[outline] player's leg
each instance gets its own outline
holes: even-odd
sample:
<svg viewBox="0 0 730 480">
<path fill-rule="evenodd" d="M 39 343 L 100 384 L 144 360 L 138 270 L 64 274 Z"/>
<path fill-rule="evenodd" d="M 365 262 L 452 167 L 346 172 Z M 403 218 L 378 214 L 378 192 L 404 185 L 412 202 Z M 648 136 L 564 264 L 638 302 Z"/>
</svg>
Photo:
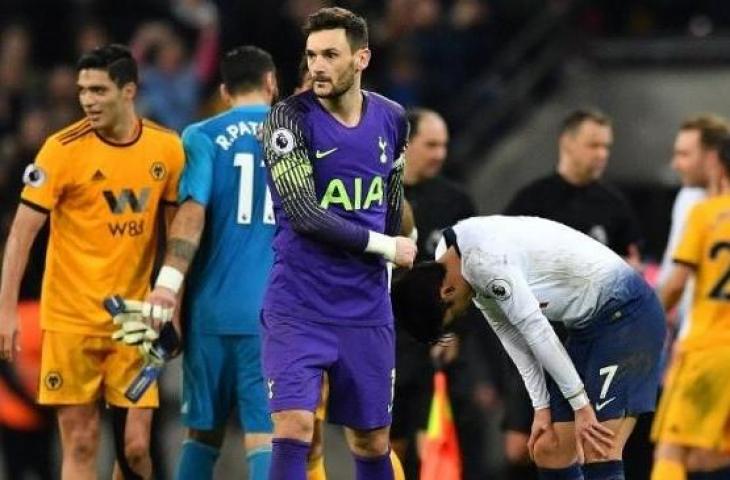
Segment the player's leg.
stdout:
<svg viewBox="0 0 730 480">
<path fill-rule="evenodd" d="M 119 480 L 144 479 L 151 478 L 152 470 L 152 464 L 149 445 L 153 411 L 151 408 L 123 408 L 111 406 L 114 427 L 115 443 L 117 447 L 117 459 L 114 470 L 114 478 Z"/>
<path fill-rule="evenodd" d="M 583 472 L 586 480 L 621 480 L 624 478 L 623 461 L 623 456 L 624 448 L 636 424 L 636 417 L 631 416 L 603 421 L 600 423 L 610 429 L 614 434 L 612 447 L 606 451 L 606 455 L 601 454 L 593 448 L 591 444 L 587 443 L 583 443 L 582 448 L 584 453 L 585 463 L 583 466 Z"/>
<path fill-rule="evenodd" d="M 199 430 L 192 428 L 188 429 L 187 436 L 183 443 L 177 465 L 176 480 L 210 479 L 213 478 L 214 467 L 219 455 L 224 438 L 225 428 L 222 426 L 215 429 L 209 430 Z"/>
<path fill-rule="evenodd" d="M 274 426 L 274 437 L 272 441 L 271 480 L 306 480 L 307 459 L 311 446 L 314 427 L 314 412 L 320 399 L 322 372 L 328 368 L 337 357 L 337 339 L 329 325 L 312 323 L 293 318 L 274 315 L 264 311 L 262 315 L 262 361 L 268 394 L 269 407 Z"/>
<path fill-rule="evenodd" d="M 358 480 L 394 478 L 394 468 L 390 458 L 389 430 L 395 384 L 394 331 L 391 325 L 355 328 L 349 327 L 335 327 L 340 352 L 337 361 L 329 368 L 330 392 L 329 414 L 331 422 L 346 426 L 346 436 L 350 449 L 354 456 Z"/>
<path fill-rule="evenodd" d="M 651 473 L 653 448 L 650 439 L 651 424 L 653 420 L 659 386 L 663 341 L 666 337 L 666 323 L 663 311 L 656 297 L 647 285 L 634 279 L 626 284 L 627 290 L 633 293 L 636 299 L 623 305 L 613 316 L 621 315 L 614 321 L 615 327 L 611 336 L 599 340 L 610 345 L 621 344 L 625 351 L 616 353 L 618 368 L 614 371 L 602 370 L 593 371 L 601 377 L 599 397 L 589 397 L 594 401 L 596 409 L 604 405 L 614 396 L 618 395 L 618 402 L 625 396 L 625 415 L 636 419 L 630 423 L 624 424 L 621 430 L 617 431 L 617 436 L 626 434 L 626 428 L 630 433 L 624 443 L 622 465 L 611 461 L 604 464 L 598 461 L 592 470 L 599 479 L 599 469 L 606 471 L 613 465 L 617 472 L 620 465 L 628 478 L 647 478 Z M 612 374 L 617 387 L 611 392 L 613 386 L 609 386 L 608 391 L 604 389 Z M 603 417 L 599 414 L 600 421 L 610 417 L 610 406 Z M 603 368 L 615 362 L 603 361 Z M 616 382 L 616 376 L 620 376 L 624 379 Z M 603 398 L 599 398 L 601 393 L 605 394 Z M 600 351 L 605 344 L 598 347 Z"/>
<path fill-rule="evenodd" d="M 684 355 L 676 355 L 667 370 L 662 394 L 652 427 L 652 439 L 656 444 L 654 452 L 654 462 L 651 475 L 651 480 L 686 480 L 687 476 L 686 466 L 688 449 L 680 443 L 681 439 L 675 438 L 669 438 L 673 431 L 679 430 L 679 422 L 684 416 L 682 400 L 678 394 L 682 379 L 679 372 L 687 371 L 684 364 L 685 360 Z M 667 427 L 673 425 L 672 430 Z"/>
<path fill-rule="evenodd" d="M 96 478 L 96 461 L 99 439 L 99 414 L 97 401 L 100 396 L 103 377 L 102 365 L 105 359 L 107 344 L 104 338 L 44 330 L 42 344 L 41 367 L 38 400 L 40 404 L 58 406 L 57 411 L 62 451 L 62 479 Z"/>
<path fill-rule="evenodd" d="M 541 478 L 570 479 L 577 478 L 611 480 L 623 479 L 623 472 L 621 462 L 623 448 L 635 424 L 635 417 L 618 418 L 600 422 L 614 432 L 613 445 L 602 455 L 586 442 L 581 446 L 585 462 L 581 469 L 577 463 L 579 455 L 576 447 L 574 422 L 557 422 L 553 424 L 553 432 L 549 432 L 539 437 L 535 444 L 533 452 L 535 461 L 539 469 Z"/>
<path fill-rule="evenodd" d="M 325 480 L 327 479 L 324 461 L 324 437 L 324 421 L 315 415 L 313 436 L 307 462 L 307 480 Z"/>
<path fill-rule="evenodd" d="M 307 465 L 307 480 L 326 480 L 326 473 L 324 461 L 324 424 L 326 416 L 326 410 L 329 397 L 329 383 L 326 372 L 323 373 L 321 395 L 319 403 L 315 412 L 315 419 L 312 442 Z"/>
<path fill-rule="evenodd" d="M 651 480 L 725 480 L 730 478 L 730 454 L 726 451 L 722 451 L 700 448 L 688 448 L 680 445 L 665 443 L 660 443 L 655 450 L 655 462 Z"/>
<path fill-rule="evenodd" d="M 345 432 L 348 445 L 355 457 L 357 479 L 382 479 L 405 480 L 405 474 L 398 455 L 389 446 L 389 428 L 385 427 L 380 429 L 365 431 L 351 429 L 346 427 Z"/>
<path fill-rule="evenodd" d="M 730 452 L 711 449 L 697 448 L 691 448 L 688 453 L 686 462 L 689 480 L 699 479 L 706 480 L 722 480 L 730 478 Z"/>
<path fill-rule="evenodd" d="M 583 380 L 590 400 L 601 399 L 593 402 L 597 417 L 602 424 L 614 431 L 613 444 L 606 455 L 600 455 L 587 444 L 577 445 L 575 439 L 574 412 L 555 383 L 549 379 L 548 384 L 551 403 L 550 407 L 553 424 L 553 429 L 539 437 L 533 448 L 533 457 L 538 469 L 540 478 L 553 479 L 589 479 L 616 480 L 623 479 L 623 469 L 621 458 L 624 444 L 636 422 L 633 418 L 624 418 L 624 412 L 629 410 L 627 388 L 637 388 L 633 378 L 623 367 L 621 380 L 614 379 L 614 375 L 624 352 L 603 351 L 595 331 L 589 332 L 571 333 L 566 343 L 566 349 Z M 579 456 L 579 447 L 586 463 L 582 467 L 578 464 Z"/>
<path fill-rule="evenodd" d="M 176 476 L 177 480 L 205 480 L 213 478 L 214 467 L 219 455 L 225 432 L 225 424 L 233 405 L 231 401 L 236 391 L 237 362 L 235 349 L 231 348 L 232 342 L 229 337 L 217 335 L 190 332 L 184 338 L 182 399 L 182 422 L 188 429 L 188 435 L 183 443 L 177 463 Z"/>
<path fill-rule="evenodd" d="M 394 480 L 405 480 L 405 474 L 404 469 L 399 457 L 395 451 L 391 449 L 389 454 L 389 458 L 391 465 Z"/>
<path fill-rule="evenodd" d="M 582 478 L 581 470 L 577 463 L 578 457 L 576 446 L 574 425 L 573 421 L 558 421 L 553 424 L 553 431 L 548 431 L 539 436 L 533 447 L 533 458 L 540 474 L 540 478 L 557 479 L 566 479 Z"/>
<path fill-rule="evenodd" d="M 312 444 L 308 460 L 307 480 L 326 480 L 326 472 L 324 462 L 324 425 L 326 414 L 326 409 L 329 393 L 329 387 L 326 372 L 323 377 L 322 397 L 315 413 L 315 421 Z M 390 452 L 390 459 L 394 474 L 394 480 L 405 480 L 405 476 L 404 469 L 394 448 Z"/>
<path fill-rule="evenodd" d="M 580 480 L 584 479 L 581 467 L 578 462 L 578 454 L 575 436 L 574 419 L 574 412 L 555 382 L 548 377 L 547 382 L 550 398 L 550 412 L 553 425 L 552 430 L 544 433 L 537 438 L 532 450 L 533 458 L 538 470 L 538 478 L 546 480 Z M 566 349 L 577 371 L 582 378 L 590 350 L 590 342 L 581 342 L 569 337 L 566 343 Z"/>
<path fill-rule="evenodd" d="M 311 446 L 314 424 L 314 416 L 312 411 L 308 410 L 298 409 L 294 410 L 280 410 L 273 413 L 272 418 L 274 425 L 274 436 L 272 442 L 272 457 L 270 473 L 270 480 L 305 480 L 307 475 L 307 459 Z"/>
<path fill-rule="evenodd" d="M 389 436 L 389 427 L 385 427 L 371 430 L 360 430 L 345 427 L 345 432 L 348 445 L 354 456 L 356 469 L 356 478 L 359 480 L 390 480 L 395 479 L 394 469 L 390 459 Z"/>
<path fill-rule="evenodd" d="M 678 444 L 662 442 L 655 447 L 655 460 L 651 480 L 691 480 L 695 479 L 710 480 L 722 480 L 730 478 L 730 453 L 715 450 L 698 448 L 690 448 Z"/>
<path fill-rule="evenodd" d="M 252 480 L 267 480 L 269 476 L 272 452 L 272 433 L 246 433 L 244 441 L 244 447 L 246 451 L 246 460 L 249 474 L 248 477 Z"/>
<path fill-rule="evenodd" d="M 365 431 L 352 429 L 345 427 L 345 434 L 348 445 L 355 457 L 357 479 L 381 479 L 406 480 L 402 465 L 398 456 L 389 446 L 389 427 Z"/>
<path fill-rule="evenodd" d="M 690 449 L 687 458 L 688 479 L 723 480 L 730 478 L 730 384 L 730 375 L 722 379 L 715 378 L 715 383 L 712 389 L 716 395 L 715 401 L 705 398 L 712 406 L 705 412 L 706 422 L 717 427 L 714 431 L 706 431 L 705 435 L 712 439 L 713 448 L 706 448 L 698 447 Z M 702 362 L 709 370 L 708 375 L 713 379 L 719 364 L 727 366 L 730 361 L 730 349 L 723 348 L 714 353 L 709 353 L 711 360 Z"/>
<path fill-rule="evenodd" d="M 121 344 L 108 338 L 100 338 L 108 353 L 103 366 L 104 382 L 104 398 L 111 408 L 115 429 L 115 441 L 117 452 L 117 462 L 115 466 L 115 478 L 150 478 L 152 474 L 152 462 L 150 454 L 150 439 L 153 411 L 158 405 L 158 391 L 156 383 L 149 388 L 136 403 L 126 398 L 124 393 L 131 382 L 144 367 L 142 358 L 137 348 Z"/>
<path fill-rule="evenodd" d="M 502 347 L 492 329 L 485 329 L 478 333 L 484 350 L 490 364 L 490 369 L 496 376 L 496 383 L 501 387 L 499 393 L 502 398 L 503 414 L 500 426 L 505 461 L 504 470 L 505 480 L 537 480 L 537 470 L 527 446 L 533 421 L 534 412 L 531 401 L 523 380 L 512 360 Z M 565 335 L 565 330 L 556 330 L 557 336 Z"/>
<path fill-rule="evenodd" d="M 529 438 L 529 433 L 512 429 L 504 431 L 504 448 L 505 458 L 510 466 L 521 466 L 530 464 L 529 452 L 527 446 Z M 505 409 L 513 407 L 509 405 L 505 405 Z"/>
<path fill-rule="evenodd" d="M 273 428 L 269 414 L 266 389 L 261 367 L 261 339 L 259 335 L 237 335 L 226 338 L 235 353 L 236 380 L 233 388 L 237 404 L 240 424 L 246 433 L 244 439 L 244 444 L 248 469 L 248 477 L 252 480 L 267 480 L 269 476 L 272 452 L 272 436 Z"/>
<path fill-rule="evenodd" d="M 686 465 L 687 459 L 687 449 L 679 444 L 674 444 L 666 442 L 660 442 L 656 445 L 654 454 L 655 458 L 651 476 L 651 480 L 687 480 L 687 475 Z"/>
<path fill-rule="evenodd" d="M 391 440 L 391 446 L 393 454 L 398 458 L 404 458 L 404 462 L 407 455 L 409 444 L 405 437 L 400 436 Z"/>
<path fill-rule="evenodd" d="M 632 276 L 616 291 L 624 293 L 622 302 L 601 312 L 587 332 L 580 332 L 570 339 L 588 346 L 589 350 L 581 368 L 586 390 L 598 420 L 614 432 L 613 446 L 607 456 L 602 456 L 587 443 L 583 445 L 586 463 L 583 469 L 585 480 L 619 480 L 624 478 L 623 453 L 625 444 L 636 425 L 636 418 L 641 414 L 654 411 L 659 385 L 660 359 L 666 334 L 666 325 L 662 309 L 653 291 L 637 277 Z"/>
<path fill-rule="evenodd" d="M 655 453 L 655 464 L 651 479 L 658 479 L 664 470 L 671 468 L 676 471 L 683 470 L 688 479 L 697 478 L 730 477 L 728 473 L 728 453 L 730 449 L 730 376 L 727 366 L 730 362 L 730 348 L 709 348 L 703 350 L 683 352 L 676 355 L 668 373 L 664 392 L 652 431 L 652 437 L 660 444 Z"/>
<path fill-rule="evenodd" d="M 71 405 L 58 407 L 57 412 L 62 451 L 62 464 L 61 479 L 66 480 L 96 479 L 96 461 L 98 450 L 100 417 L 98 407 L 95 402 L 83 405 Z"/>
</svg>

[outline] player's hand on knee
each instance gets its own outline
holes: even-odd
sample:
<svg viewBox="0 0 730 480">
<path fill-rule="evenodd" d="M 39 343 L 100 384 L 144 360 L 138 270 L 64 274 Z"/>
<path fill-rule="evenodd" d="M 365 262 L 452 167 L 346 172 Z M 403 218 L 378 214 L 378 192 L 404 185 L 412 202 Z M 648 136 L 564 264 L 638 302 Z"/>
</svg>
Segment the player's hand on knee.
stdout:
<svg viewBox="0 0 730 480">
<path fill-rule="evenodd" d="M 530 458 L 534 461 L 535 459 L 535 455 L 534 451 L 536 442 L 542 437 L 546 435 L 554 439 L 557 444 L 557 437 L 553 431 L 551 413 L 549 408 L 535 409 L 530 436 L 527 445 Z"/>
<path fill-rule="evenodd" d="M 159 332 L 165 323 L 172 321 L 177 305 L 177 294 L 171 290 L 165 287 L 157 286 L 148 296 L 143 306 L 143 315 L 145 319 L 154 330 Z"/>
<path fill-rule="evenodd" d="M 412 268 L 416 255 L 417 249 L 415 242 L 409 238 L 400 236 L 395 237 L 396 243 L 396 252 L 394 262 L 397 266 L 401 267 Z"/>
<path fill-rule="evenodd" d="M 577 436 L 576 438 L 576 449 L 577 461 L 580 465 L 584 465 L 585 463 L 585 453 L 582 442 L 578 440 Z"/>
<path fill-rule="evenodd" d="M 9 311 L 0 312 L 0 360 L 5 360 L 12 361 L 19 350 L 18 333 L 19 316 L 16 308 Z"/>
<path fill-rule="evenodd" d="M 608 458 L 614 445 L 614 432 L 610 429 L 600 423 L 597 419 L 592 407 L 589 404 L 574 412 L 575 416 L 575 430 L 576 440 L 581 451 L 584 444 L 590 445 L 602 458 Z"/>
</svg>

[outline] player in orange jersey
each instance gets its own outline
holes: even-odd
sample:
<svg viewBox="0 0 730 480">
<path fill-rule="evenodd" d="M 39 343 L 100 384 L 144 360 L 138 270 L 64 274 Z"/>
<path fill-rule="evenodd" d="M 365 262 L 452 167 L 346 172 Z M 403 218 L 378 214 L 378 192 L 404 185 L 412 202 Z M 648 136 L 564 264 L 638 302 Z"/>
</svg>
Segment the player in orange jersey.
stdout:
<svg viewBox="0 0 730 480">
<path fill-rule="evenodd" d="M 691 309 L 687 314 L 684 327 L 676 343 L 663 394 L 653 425 L 652 437 L 658 443 L 651 480 L 682 480 L 695 478 L 691 472 L 697 472 L 704 479 L 730 479 L 730 354 L 730 138 L 726 138 L 720 147 L 719 154 L 708 165 L 709 179 L 718 195 L 698 203 L 691 211 L 681 240 L 673 254 L 674 268 L 660 292 L 663 307 L 668 310 L 676 305 L 691 277 L 695 279 Z"/>
<path fill-rule="evenodd" d="M 134 101 L 138 88 L 137 65 L 126 47 L 112 44 L 83 55 L 77 64 L 79 97 L 86 118 L 50 136 L 24 175 L 25 189 L 6 246 L 0 288 L 0 357 L 13 359 L 16 348 L 18 289 L 28 258 L 29 249 L 42 225 L 50 216 L 51 230 L 41 300 L 42 353 L 39 402 L 57 407 L 63 454 L 62 479 L 95 478 L 99 430 L 98 400 L 102 397 L 115 413 L 115 433 L 119 451 L 116 475 L 128 478 L 149 478 L 152 468 L 148 450 L 152 410 L 158 403 L 156 388 L 152 388 L 134 405 L 122 395 L 144 362 L 137 348 L 121 345 L 110 338 L 115 326 L 101 305 L 104 298 L 115 293 L 128 298 L 144 298 L 147 292 L 158 239 L 157 221 L 167 203 L 174 207 L 184 154 L 178 135 L 136 115 Z"/>
</svg>

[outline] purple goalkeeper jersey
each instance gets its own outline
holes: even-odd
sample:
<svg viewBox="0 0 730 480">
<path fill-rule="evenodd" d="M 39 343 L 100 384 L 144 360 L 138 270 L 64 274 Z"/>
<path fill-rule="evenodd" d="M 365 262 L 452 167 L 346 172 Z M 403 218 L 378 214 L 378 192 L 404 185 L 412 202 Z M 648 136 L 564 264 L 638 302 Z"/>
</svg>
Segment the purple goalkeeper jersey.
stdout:
<svg viewBox="0 0 730 480">
<path fill-rule="evenodd" d="M 379 256 L 364 252 L 370 230 L 391 235 L 398 233 L 403 192 L 402 176 L 408 125 L 404 111 L 398 104 L 371 92 L 363 92 L 363 108 L 360 122 L 354 127 L 344 126 L 323 108 L 313 93 L 309 91 L 286 99 L 273 107 L 264 126 L 264 143 L 277 227 L 274 239 L 275 257 L 263 308 L 272 313 L 318 322 L 357 326 L 386 324 L 392 322 L 385 261 Z"/>
</svg>

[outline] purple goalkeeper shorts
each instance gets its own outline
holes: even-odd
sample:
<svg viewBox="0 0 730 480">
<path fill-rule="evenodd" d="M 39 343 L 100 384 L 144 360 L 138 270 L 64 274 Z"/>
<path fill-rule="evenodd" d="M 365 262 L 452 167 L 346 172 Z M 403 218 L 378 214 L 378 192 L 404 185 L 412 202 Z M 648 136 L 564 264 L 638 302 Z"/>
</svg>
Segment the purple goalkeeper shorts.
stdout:
<svg viewBox="0 0 730 480">
<path fill-rule="evenodd" d="M 285 410 L 315 410 L 320 401 L 323 372 L 328 372 L 329 384 L 328 421 L 361 430 L 378 428 L 390 425 L 395 378 L 394 335 L 393 325 L 355 327 L 318 323 L 262 312 L 263 337 L 262 352 L 264 374 L 267 385 L 270 410 L 274 412 Z"/>
</svg>

